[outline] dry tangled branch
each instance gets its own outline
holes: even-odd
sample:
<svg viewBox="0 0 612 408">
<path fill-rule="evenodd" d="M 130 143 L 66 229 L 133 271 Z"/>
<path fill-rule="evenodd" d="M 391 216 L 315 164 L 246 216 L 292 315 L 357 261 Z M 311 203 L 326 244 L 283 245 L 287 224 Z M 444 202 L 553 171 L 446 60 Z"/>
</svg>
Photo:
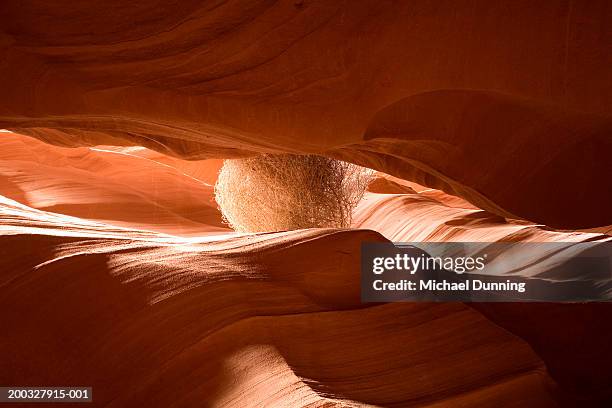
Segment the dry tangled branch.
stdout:
<svg viewBox="0 0 612 408">
<path fill-rule="evenodd" d="M 371 171 L 352 164 L 316 155 L 266 154 L 251 158 L 226 160 L 220 172 L 215 188 L 215 197 L 226 222 L 236 231 L 247 232 L 277 231 L 319 227 L 349 227 L 352 211 L 363 195 L 371 176 Z"/>
</svg>

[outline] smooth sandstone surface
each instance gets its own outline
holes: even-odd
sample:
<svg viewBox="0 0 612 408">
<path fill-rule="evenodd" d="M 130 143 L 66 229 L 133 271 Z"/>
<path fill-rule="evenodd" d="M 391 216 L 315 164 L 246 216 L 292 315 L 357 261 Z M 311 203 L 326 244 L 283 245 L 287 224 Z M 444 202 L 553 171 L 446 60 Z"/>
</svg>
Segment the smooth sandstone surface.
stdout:
<svg viewBox="0 0 612 408">
<path fill-rule="evenodd" d="M 0 1 L 0 130 L 0 157 L 0 384 L 94 386 L 94 406 L 120 407 L 467 406 L 605 406 L 612 398 L 611 307 L 607 304 L 505 304 L 417 303 L 361 304 L 359 296 L 359 248 L 362 241 L 585 242 L 610 241 L 612 152 L 612 5 L 606 1 L 344 1 L 163 1 L 149 0 L 89 2 L 28 0 Z M 381 171 L 355 213 L 353 229 L 300 231 L 239 235 L 226 228 L 213 200 L 213 186 L 222 158 L 241 157 L 262 152 L 322 153 Z"/>
<path fill-rule="evenodd" d="M 187 173 L 209 172 L 214 178 L 217 168 L 217 162 L 201 164 L 199 170 L 184 168 L 174 159 L 160 156 L 145 148 L 117 148 L 102 146 L 94 148 L 57 148 L 28 137 L 9 133 L 0 133 L 0 194 L 33 208 L 95 220 L 110 221 L 119 226 L 124 225 L 183 235 L 230 231 L 223 223 L 213 196 L 214 179 L 196 178 Z M 178 164 L 174 168 L 167 163 Z"/>
</svg>

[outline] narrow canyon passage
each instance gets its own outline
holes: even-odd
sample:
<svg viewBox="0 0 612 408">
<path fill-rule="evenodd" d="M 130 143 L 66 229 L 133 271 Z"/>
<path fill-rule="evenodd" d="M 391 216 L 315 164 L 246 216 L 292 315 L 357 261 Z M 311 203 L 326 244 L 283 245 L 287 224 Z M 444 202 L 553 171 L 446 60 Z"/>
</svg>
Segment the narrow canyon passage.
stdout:
<svg viewBox="0 0 612 408">
<path fill-rule="evenodd" d="M 314 404 L 398 406 L 477 403 L 487 405 L 509 400 L 529 406 L 553 405 L 568 392 L 573 398 L 602 399 L 609 384 L 603 375 L 601 383 L 582 384 L 584 370 L 606 372 L 610 309 L 604 305 L 537 305 L 401 303 L 363 305 L 359 297 L 359 246 L 362 241 L 504 241 L 565 242 L 611 241 L 605 233 L 557 232 L 525 221 L 509 220 L 476 208 L 463 199 L 379 173 L 354 213 L 353 229 L 318 229 L 258 234 L 236 234 L 225 226 L 213 200 L 213 182 L 220 165 L 218 160 L 188 163 L 143 149 L 99 147 L 78 149 L 55 147 L 18 134 L 2 133 L 0 162 L 2 269 L 2 348 L 23 350 L 2 358 L 1 383 L 41 384 L 75 381 L 95 385 L 96 404 L 116 406 L 140 405 L 161 406 L 176 402 L 176 389 L 185 389 L 181 407 L 201 403 L 202 394 L 211 406 L 244 406 Z M 562 328 L 573 322 L 581 329 L 570 335 Z"/>
<path fill-rule="evenodd" d="M 608 248 L 612 238 L 612 2 L 604 0 L 547 0 L 528 2 L 505 0 L 408 1 L 386 0 L 121 0 L 92 1 L 0 0 L 0 403 L 5 387 L 91 386 L 94 407 L 583 407 L 610 406 L 612 399 L 612 264 L 602 257 L 608 276 L 594 278 L 579 268 L 563 270 L 556 261 L 584 244 Z M 565 243 L 570 251 L 516 254 L 509 250 L 488 262 L 497 278 L 587 288 L 596 298 L 570 297 L 566 303 L 449 301 L 366 302 L 362 292 L 363 244 L 392 242 L 499 244 Z M 368 184 L 345 205 L 343 177 L 330 181 L 323 200 L 316 201 L 309 166 L 285 202 L 271 182 L 254 183 L 254 164 L 263 157 L 282 158 L 268 166 L 266 176 L 275 175 L 296 157 L 366 169 Z M 271 222 L 265 200 L 290 209 L 293 223 Z M 245 166 L 226 179 L 222 170 L 234 158 Z M 219 184 L 233 195 L 234 208 L 224 207 Z M 336 213 L 316 210 L 340 196 Z M 338 223 L 317 222 L 329 213 L 342 214 Z M 230 217 L 231 209 L 247 209 L 246 217 Z"/>
</svg>

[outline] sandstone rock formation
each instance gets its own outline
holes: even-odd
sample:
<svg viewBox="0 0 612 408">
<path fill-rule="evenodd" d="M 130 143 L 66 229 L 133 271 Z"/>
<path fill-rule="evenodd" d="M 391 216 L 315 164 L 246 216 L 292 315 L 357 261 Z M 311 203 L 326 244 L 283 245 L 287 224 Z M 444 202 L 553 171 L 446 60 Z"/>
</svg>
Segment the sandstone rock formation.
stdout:
<svg viewBox="0 0 612 408">
<path fill-rule="evenodd" d="M 359 248 L 362 241 L 601 242 L 611 241 L 612 107 L 612 8 L 607 1 L 380 1 L 161 1 L 149 0 L 90 2 L 7 0 L 0 3 L 0 130 L 0 168 L 0 385 L 81 385 L 94 387 L 94 406 L 123 407 L 404 406 L 602 406 L 612 399 L 611 307 L 607 304 L 510 304 L 414 303 L 362 304 L 359 295 Z M 234 233 L 223 224 L 211 193 L 222 158 L 251 156 L 262 152 L 318 153 L 381 171 L 355 213 L 353 230 L 318 229 L 249 235 Z"/>
</svg>

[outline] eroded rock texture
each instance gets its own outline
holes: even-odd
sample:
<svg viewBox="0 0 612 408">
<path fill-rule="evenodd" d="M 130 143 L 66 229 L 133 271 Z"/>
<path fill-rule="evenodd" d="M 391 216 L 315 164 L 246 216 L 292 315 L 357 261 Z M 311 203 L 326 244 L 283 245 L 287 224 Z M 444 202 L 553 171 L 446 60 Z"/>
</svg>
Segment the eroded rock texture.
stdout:
<svg viewBox="0 0 612 408">
<path fill-rule="evenodd" d="M 92 385 L 96 407 L 414 406 L 604 406 L 612 396 L 611 310 L 608 304 L 361 304 L 359 296 L 359 248 L 362 241 L 610 241 L 612 110 L 612 6 L 606 1 L 227 1 L 4 1 L 0 3 L 0 127 L 14 131 L 0 134 L 0 385 Z M 322 153 L 382 171 L 357 209 L 352 230 L 319 229 L 251 235 L 236 234 L 225 227 L 211 195 L 221 158 L 246 156 L 260 152 Z"/>
</svg>

